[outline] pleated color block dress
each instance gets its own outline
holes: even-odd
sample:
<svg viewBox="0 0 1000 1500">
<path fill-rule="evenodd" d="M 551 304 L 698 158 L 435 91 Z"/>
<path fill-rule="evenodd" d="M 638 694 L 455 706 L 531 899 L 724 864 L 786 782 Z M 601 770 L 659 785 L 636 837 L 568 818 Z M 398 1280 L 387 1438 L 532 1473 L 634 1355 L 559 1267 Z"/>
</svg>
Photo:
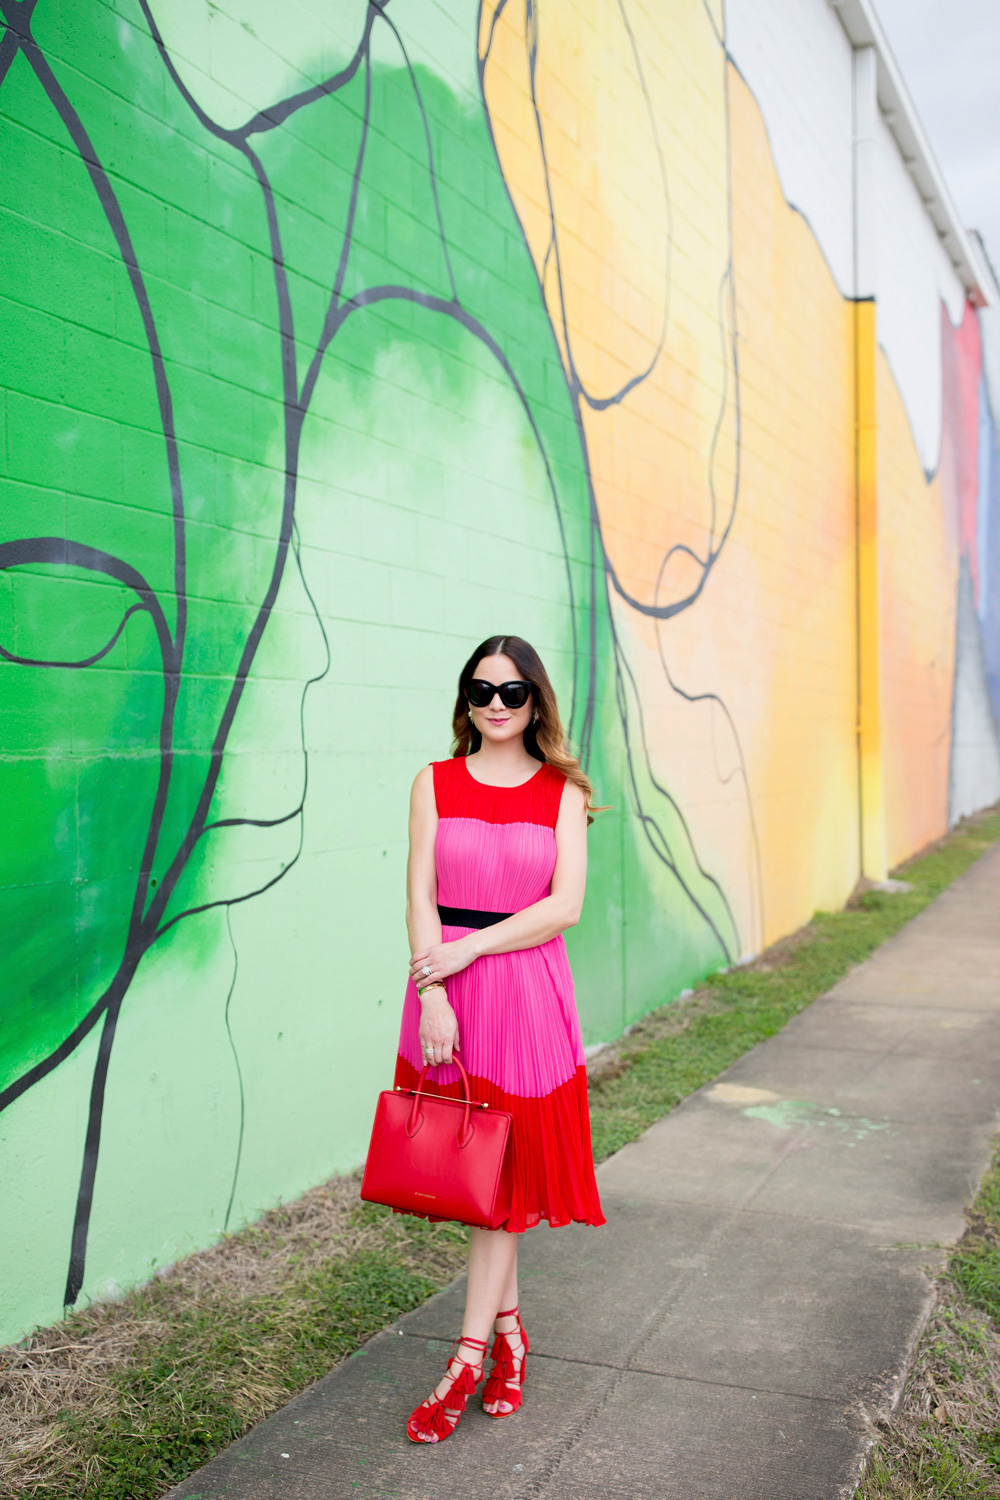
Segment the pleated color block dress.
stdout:
<svg viewBox="0 0 1000 1500">
<path fill-rule="evenodd" d="M 561 933 L 538 947 L 482 957 L 446 981 L 449 1001 L 457 1015 L 461 1058 L 469 1074 L 474 1100 L 512 1113 L 514 1184 L 508 1231 L 519 1232 L 546 1218 L 553 1227 L 576 1221 L 594 1225 L 604 1224 L 593 1169 L 584 1055 L 568 957 Z M 483 925 L 479 914 L 514 914 L 548 895 L 556 858 L 555 828 L 565 777 L 546 763 L 526 783 L 511 789 L 478 783 L 461 757 L 432 764 L 438 822 L 435 856 L 444 941 L 454 940 Z M 395 1084 L 414 1088 L 422 1066 L 419 1038 L 420 1002 L 412 979 L 406 989 Z M 461 1097 L 459 1070 L 451 1065 L 430 1070 L 433 1092 Z"/>
</svg>

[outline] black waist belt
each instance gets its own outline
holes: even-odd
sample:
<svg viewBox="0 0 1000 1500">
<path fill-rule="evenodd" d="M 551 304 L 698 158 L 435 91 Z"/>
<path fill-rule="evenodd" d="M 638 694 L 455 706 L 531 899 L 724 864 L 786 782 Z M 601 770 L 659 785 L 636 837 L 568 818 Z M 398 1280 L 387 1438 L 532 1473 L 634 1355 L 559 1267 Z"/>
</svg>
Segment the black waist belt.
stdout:
<svg viewBox="0 0 1000 1500">
<path fill-rule="evenodd" d="M 438 910 L 441 921 L 444 925 L 459 926 L 474 929 L 482 929 L 503 921 L 512 914 L 449 907 L 438 904 Z"/>
</svg>

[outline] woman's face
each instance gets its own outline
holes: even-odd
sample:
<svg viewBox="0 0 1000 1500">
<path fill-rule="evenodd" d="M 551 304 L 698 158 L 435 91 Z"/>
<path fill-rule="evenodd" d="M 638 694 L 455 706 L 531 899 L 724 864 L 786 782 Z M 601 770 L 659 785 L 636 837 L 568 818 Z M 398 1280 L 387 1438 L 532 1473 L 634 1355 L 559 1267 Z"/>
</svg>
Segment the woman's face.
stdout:
<svg viewBox="0 0 1000 1500">
<path fill-rule="evenodd" d="M 501 743 L 521 737 L 531 721 L 534 710 L 534 702 L 532 696 L 520 709 L 510 709 L 504 706 L 497 693 L 488 706 L 482 709 L 469 706 L 473 724 L 483 737 L 484 742 Z M 510 656 L 495 655 L 480 659 L 472 676 L 498 686 L 509 681 L 525 681 Z"/>
</svg>

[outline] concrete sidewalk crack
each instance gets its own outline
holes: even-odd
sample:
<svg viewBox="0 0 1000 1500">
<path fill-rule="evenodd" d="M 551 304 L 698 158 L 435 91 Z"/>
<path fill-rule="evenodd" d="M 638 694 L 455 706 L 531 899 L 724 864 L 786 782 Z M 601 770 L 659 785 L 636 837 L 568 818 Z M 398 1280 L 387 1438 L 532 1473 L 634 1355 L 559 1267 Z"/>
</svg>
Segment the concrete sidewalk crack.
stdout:
<svg viewBox="0 0 1000 1500">
<path fill-rule="evenodd" d="M 555 1364 L 563 1364 L 600 1369 L 626 1374 L 643 1375 L 665 1380 L 684 1382 L 705 1387 L 745 1391 L 750 1393 L 782 1396 L 798 1400 L 823 1402 L 842 1407 L 848 1396 L 826 1396 L 804 1391 L 707 1378 L 672 1370 L 663 1370 L 637 1365 L 626 1366 L 608 1361 L 595 1360 L 545 1352 L 532 1346 L 530 1358 L 550 1361 Z M 438 1334 L 408 1332 L 404 1336 L 445 1343 L 454 1342 Z"/>
</svg>

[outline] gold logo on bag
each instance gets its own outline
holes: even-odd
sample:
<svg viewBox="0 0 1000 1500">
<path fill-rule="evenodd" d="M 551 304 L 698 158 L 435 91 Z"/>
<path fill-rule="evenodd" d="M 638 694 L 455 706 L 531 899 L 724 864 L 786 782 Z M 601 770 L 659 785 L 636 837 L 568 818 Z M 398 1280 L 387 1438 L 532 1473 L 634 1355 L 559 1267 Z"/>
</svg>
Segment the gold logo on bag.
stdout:
<svg viewBox="0 0 1000 1500">
<path fill-rule="evenodd" d="M 425 1197 L 431 1199 L 435 1199 L 436 1195 L 429 1194 L 415 1191 L 414 1196 L 418 1196 Z"/>
</svg>

